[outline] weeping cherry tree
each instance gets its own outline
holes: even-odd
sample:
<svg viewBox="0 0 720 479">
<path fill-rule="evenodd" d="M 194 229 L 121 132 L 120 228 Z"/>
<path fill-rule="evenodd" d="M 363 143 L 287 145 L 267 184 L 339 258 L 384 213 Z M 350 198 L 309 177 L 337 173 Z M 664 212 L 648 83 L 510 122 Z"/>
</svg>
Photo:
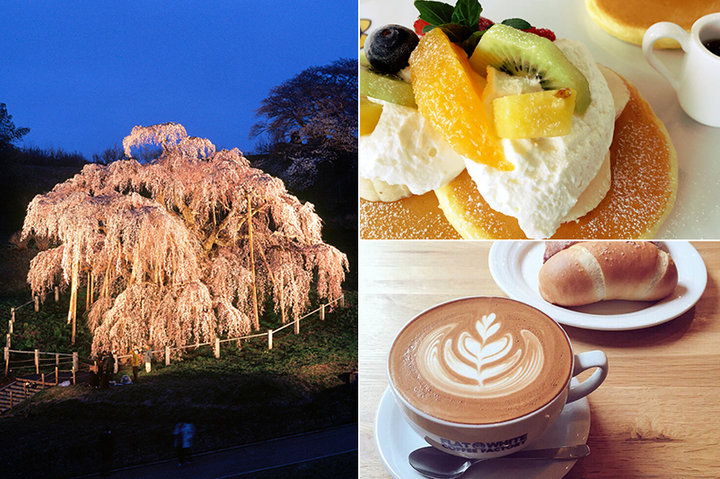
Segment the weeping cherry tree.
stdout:
<svg viewBox="0 0 720 479">
<path fill-rule="evenodd" d="M 29 205 L 22 232 L 24 238 L 33 238 L 43 249 L 31 262 L 28 281 L 34 294 L 43 300 L 56 286 L 70 294 L 68 317 L 74 343 L 78 306 L 78 290 L 85 288 L 88 327 L 93 334 L 93 352 L 112 348 L 124 353 L 136 344 L 156 348 L 214 341 L 218 337 L 238 337 L 259 328 L 258 318 L 269 298 L 283 321 L 298 318 L 308 307 L 313 286 L 319 298 L 338 298 L 348 265 L 346 255 L 321 240 L 321 220 L 310 203 L 303 203 L 287 192 L 282 181 L 251 167 L 238 149 L 217 151 L 209 140 L 188 136 L 183 126 L 174 122 L 146 127 L 136 126 L 123 141 L 126 158 L 106 165 L 88 164 L 81 172 L 44 195 L 36 196 Z M 159 158 L 144 164 L 130 157 L 133 150 L 151 145 L 163 148 Z"/>
</svg>

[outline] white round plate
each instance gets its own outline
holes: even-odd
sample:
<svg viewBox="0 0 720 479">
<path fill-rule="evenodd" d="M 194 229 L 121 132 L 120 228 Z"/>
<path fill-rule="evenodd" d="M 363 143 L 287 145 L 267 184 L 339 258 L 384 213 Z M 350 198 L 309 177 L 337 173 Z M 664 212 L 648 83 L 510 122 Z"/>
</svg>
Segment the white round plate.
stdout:
<svg viewBox="0 0 720 479">
<path fill-rule="evenodd" d="M 671 320 L 687 311 L 697 302 L 704 292 L 707 281 L 707 271 L 702 258 L 694 247 L 687 242 L 677 241 L 664 241 L 677 267 L 678 273 L 678 286 L 670 296 L 658 302 L 628 301 L 606 301 L 578 307 L 561 307 L 547 302 L 540 295 L 538 289 L 538 274 L 542 265 L 545 246 L 542 241 L 496 241 L 491 247 L 489 255 L 489 266 L 492 277 L 500 288 L 510 297 L 540 309 L 561 324 L 586 329 L 614 331 L 639 329 L 654 326 Z"/>
<path fill-rule="evenodd" d="M 429 445 L 408 424 L 396 403 L 388 387 L 382 397 L 376 415 L 374 428 L 376 447 L 384 466 L 396 479 L 424 479 L 424 477 L 412 468 L 408 461 L 408 456 L 413 450 Z M 531 479 L 558 479 L 564 477 L 574 465 L 576 461 L 568 461 L 507 459 L 489 461 L 473 466 L 473 472 L 484 479 L 526 478 Z M 590 410 L 587 398 L 583 398 L 565 406 L 558 420 L 539 438 L 527 446 L 528 449 L 549 448 L 586 443 L 590 428 Z"/>
<path fill-rule="evenodd" d="M 587 46 L 596 62 L 607 65 L 635 85 L 668 130 L 676 151 L 681 171 L 678 178 L 678 193 L 674 208 L 655 236 L 659 238 L 685 239 L 720 238 L 720 204 L 717 200 L 717 192 L 720 187 L 720 164 L 717 147 L 720 142 L 720 129 L 699 124 L 684 113 L 669 82 L 646 62 L 640 46 L 626 43 L 608 34 L 589 17 L 583 0 L 480 0 L 483 16 L 499 22 L 507 18 L 520 17 L 539 27 L 550 28 L 561 38 L 577 40 Z M 411 0 L 359 0 L 362 35 L 366 35 L 382 25 L 396 23 L 412 28 L 418 14 Z M 671 71 L 680 71 L 684 53 L 678 50 L 660 50 L 655 53 Z M 456 0 L 441 0 L 447 3 L 455 5 Z"/>
</svg>

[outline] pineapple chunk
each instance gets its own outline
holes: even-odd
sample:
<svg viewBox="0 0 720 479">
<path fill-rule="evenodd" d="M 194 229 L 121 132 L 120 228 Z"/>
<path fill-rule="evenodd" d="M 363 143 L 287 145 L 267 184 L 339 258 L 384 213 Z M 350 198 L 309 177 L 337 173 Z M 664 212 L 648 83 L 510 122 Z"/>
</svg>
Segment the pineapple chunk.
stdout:
<svg viewBox="0 0 720 479">
<path fill-rule="evenodd" d="M 360 97 L 359 135 L 368 135 L 373 132 L 380 118 L 383 108 L 381 104 L 370 101 L 366 96 L 362 95 Z"/>
<path fill-rule="evenodd" d="M 492 103 L 496 130 L 499 137 L 511 139 L 562 136 L 569 134 L 571 130 L 576 97 L 576 91 L 567 88 L 556 90 L 551 90 L 515 95 L 510 95 L 494 99 Z"/>
</svg>

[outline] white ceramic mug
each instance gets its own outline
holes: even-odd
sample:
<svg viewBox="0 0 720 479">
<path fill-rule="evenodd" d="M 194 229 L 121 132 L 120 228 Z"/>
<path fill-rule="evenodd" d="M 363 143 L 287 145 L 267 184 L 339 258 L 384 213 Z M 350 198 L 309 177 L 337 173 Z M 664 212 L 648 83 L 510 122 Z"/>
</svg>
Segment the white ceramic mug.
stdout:
<svg viewBox="0 0 720 479">
<path fill-rule="evenodd" d="M 693 25 L 689 34 L 682 27 L 670 22 L 660 22 L 651 26 L 645 33 L 642 46 L 644 55 L 652 67 L 665 76 L 676 91 L 681 106 L 688 115 L 700 123 L 715 127 L 720 127 L 720 58 L 709 51 L 702 43 L 714 39 L 720 39 L 720 13 L 712 13 L 697 20 Z M 670 71 L 655 55 L 653 48 L 654 43 L 661 38 L 671 38 L 677 41 L 684 52 L 684 56 L 681 70 L 678 75 Z"/>
<path fill-rule="evenodd" d="M 391 390 L 396 402 L 411 427 L 431 445 L 444 452 L 463 457 L 477 459 L 487 459 L 509 455 L 522 449 L 543 434 L 557 419 L 567 403 L 583 398 L 598 388 L 607 376 L 608 368 L 607 358 L 604 352 L 595 350 L 573 355 L 573 362 L 570 373 L 561 391 L 548 402 L 532 412 L 511 420 L 486 424 L 471 424 L 447 421 L 427 414 L 408 402 L 397 389 L 388 368 L 387 374 Z M 588 378 L 579 383 L 571 384 L 572 378 L 591 368 L 597 368 Z M 565 336 L 571 352 L 572 345 L 564 330 L 558 325 Z M 409 322 L 417 319 L 422 313 Z"/>
</svg>

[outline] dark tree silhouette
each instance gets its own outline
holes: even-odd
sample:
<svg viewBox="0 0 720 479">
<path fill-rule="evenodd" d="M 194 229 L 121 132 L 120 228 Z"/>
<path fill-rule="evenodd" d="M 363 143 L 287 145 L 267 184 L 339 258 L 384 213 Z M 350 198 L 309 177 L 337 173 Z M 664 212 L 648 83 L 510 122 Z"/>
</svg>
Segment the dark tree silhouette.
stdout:
<svg viewBox="0 0 720 479">
<path fill-rule="evenodd" d="M 308 68 L 296 76 L 273 88 L 256 113 L 261 119 L 251 128 L 251 137 L 264 137 L 271 149 L 277 145 L 303 145 L 321 153 L 328 150 L 357 151 L 357 61 L 349 59 L 340 59 L 328 65 Z"/>
<path fill-rule="evenodd" d="M 22 137 L 29 133 L 30 129 L 25 127 L 21 127 L 19 128 L 15 126 L 12 120 L 12 115 L 9 114 L 5 103 L 0 103 L 0 149 L 5 149 L 22 139 Z"/>
<path fill-rule="evenodd" d="M 356 60 L 340 59 L 328 65 L 308 68 L 289 80 L 272 89 L 256 113 L 260 120 L 252 127 L 251 136 L 260 140 L 258 151 L 263 154 L 253 159 L 254 164 L 281 178 L 295 194 L 316 204 L 323 217 L 342 223 L 355 214 L 357 194 L 356 166 L 357 148 L 357 93 L 358 81 Z"/>
</svg>

